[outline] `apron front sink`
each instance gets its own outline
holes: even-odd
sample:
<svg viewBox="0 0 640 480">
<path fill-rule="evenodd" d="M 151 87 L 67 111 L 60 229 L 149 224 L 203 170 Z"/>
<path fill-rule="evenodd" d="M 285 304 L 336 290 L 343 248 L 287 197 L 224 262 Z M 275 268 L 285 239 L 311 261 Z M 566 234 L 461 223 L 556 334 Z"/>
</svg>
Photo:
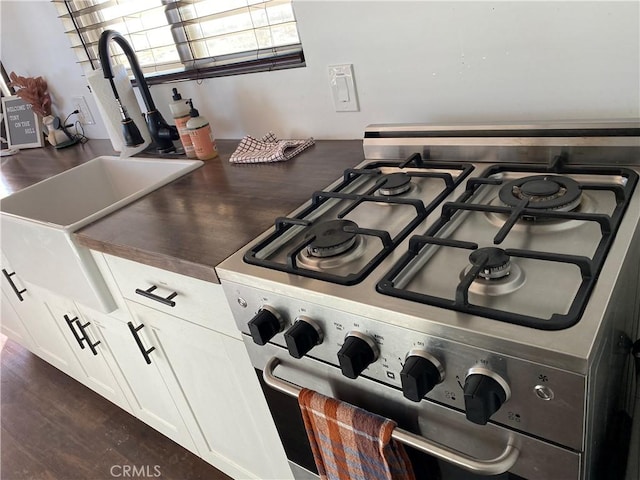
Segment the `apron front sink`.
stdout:
<svg viewBox="0 0 640 480">
<path fill-rule="evenodd" d="M 102 156 L 26 188 L 2 199 L 0 206 L 2 233 L 2 250 L 22 280 L 43 287 L 93 308 L 106 312 L 113 310 L 115 306 L 88 249 L 75 244 L 71 235 L 75 231 L 124 206 L 191 171 L 201 166 L 204 162 L 193 160 L 134 158 L 122 159 L 118 157 Z"/>
</svg>

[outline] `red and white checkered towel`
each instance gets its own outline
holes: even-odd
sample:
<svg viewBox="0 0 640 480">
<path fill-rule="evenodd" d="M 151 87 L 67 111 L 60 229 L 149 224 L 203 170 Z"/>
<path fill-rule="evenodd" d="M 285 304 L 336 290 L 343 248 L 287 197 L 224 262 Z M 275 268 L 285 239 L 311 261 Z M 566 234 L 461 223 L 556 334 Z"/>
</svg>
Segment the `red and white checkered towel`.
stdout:
<svg viewBox="0 0 640 480">
<path fill-rule="evenodd" d="M 278 140 L 273 132 L 270 132 L 258 140 L 253 137 L 248 135 L 243 138 L 235 151 L 228 160 L 232 163 L 264 163 L 285 161 L 290 159 L 315 143 L 313 138 L 302 140 Z"/>
</svg>

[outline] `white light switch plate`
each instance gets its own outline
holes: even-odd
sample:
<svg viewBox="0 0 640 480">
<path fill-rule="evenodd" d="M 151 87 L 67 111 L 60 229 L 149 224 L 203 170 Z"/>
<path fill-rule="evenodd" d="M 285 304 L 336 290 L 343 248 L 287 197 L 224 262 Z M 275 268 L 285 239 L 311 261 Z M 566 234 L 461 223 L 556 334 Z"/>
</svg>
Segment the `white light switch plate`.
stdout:
<svg viewBox="0 0 640 480">
<path fill-rule="evenodd" d="M 352 64 L 345 64 L 341 65 L 333 65 L 328 67 L 330 86 L 332 92 L 333 100 L 336 112 L 350 112 L 359 111 L 359 105 L 355 85 Z"/>
</svg>

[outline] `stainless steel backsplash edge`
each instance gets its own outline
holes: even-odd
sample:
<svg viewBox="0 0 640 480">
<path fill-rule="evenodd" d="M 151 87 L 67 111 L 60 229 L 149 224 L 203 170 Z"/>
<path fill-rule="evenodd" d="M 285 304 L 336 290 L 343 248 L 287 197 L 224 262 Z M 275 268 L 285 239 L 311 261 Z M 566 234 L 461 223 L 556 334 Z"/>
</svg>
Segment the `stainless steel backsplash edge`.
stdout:
<svg viewBox="0 0 640 480">
<path fill-rule="evenodd" d="M 531 125 L 514 125 L 504 124 L 482 125 L 423 125 L 417 124 L 369 125 L 365 130 L 363 144 L 365 158 L 371 160 L 404 159 L 414 153 L 420 153 L 425 160 L 440 161 L 457 161 L 527 163 L 549 163 L 558 155 L 565 153 L 570 164 L 640 165 L 640 119 L 614 122 L 554 123 Z"/>
</svg>

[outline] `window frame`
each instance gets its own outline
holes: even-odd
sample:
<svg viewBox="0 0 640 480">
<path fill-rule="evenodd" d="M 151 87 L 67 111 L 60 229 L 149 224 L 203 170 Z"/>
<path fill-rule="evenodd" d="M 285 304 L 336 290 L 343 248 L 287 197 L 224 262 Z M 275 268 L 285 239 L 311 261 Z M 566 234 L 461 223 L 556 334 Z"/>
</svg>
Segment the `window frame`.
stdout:
<svg viewBox="0 0 640 480">
<path fill-rule="evenodd" d="M 285 46 L 252 50 L 249 52 L 255 52 L 257 58 L 237 61 L 238 57 L 247 57 L 247 52 L 241 52 L 208 57 L 219 64 L 210 66 L 201 66 L 197 64 L 206 63 L 207 59 L 184 59 L 180 48 L 177 48 L 183 70 L 163 73 L 145 73 L 145 79 L 149 85 L 162 84 L 171 82 L 200 80 L 219 77 L 263 72 L 305 67 L 306 63 L 301 40 L 299 43 Z M 99 65 L 94 64 L 100 61 L 90 54 L 87 45 L 74 16 L 76 12 L 71 9 L 70 0 L 50 0 L 55 3 L 63 3 L 68 13 L 64 16 L 71 19 L 78 39 L 87 56 L 87 60 L 78 60 L 78 63 L 88 62 L 94 71 Z M 172 21 L 171 15 L 167 15 L 168 25 L 182 29 L 181 33 L 185 38 L 182 42 L 188 42 L 183 20 Z M 173 11 L 179 8 L 179 0 L 160 0 L 162 5 L 168 8 L 174 4 Z M 174 36 L 174 43 L 177 47 L 179 43 Z M 64 34 L 70 34 L 74 30 L 69 30 Z"/>
</svg>

